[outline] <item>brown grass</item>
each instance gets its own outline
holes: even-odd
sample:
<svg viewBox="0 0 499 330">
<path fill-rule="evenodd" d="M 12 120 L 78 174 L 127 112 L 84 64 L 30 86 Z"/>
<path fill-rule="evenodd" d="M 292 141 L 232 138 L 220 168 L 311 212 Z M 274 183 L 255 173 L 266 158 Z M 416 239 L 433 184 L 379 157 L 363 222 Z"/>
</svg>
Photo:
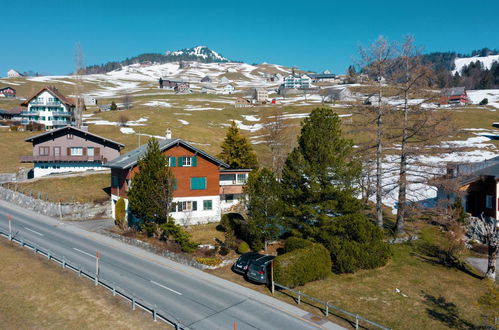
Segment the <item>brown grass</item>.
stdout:
<svg viewBox="0 0 499 330">
<path fill-rule="evenodd" d="M 215 238 L 222 240 L 224 240 L 224 233 L 216 230 L 217 223 L 211 223 L 209 224 L 190 226 L 185 229 L 192 235 L 192 240 L 200 244 L 208 244 L 215 245 Z"/>
<path fill-rule="evenodd" d="M 85 279 L 79 279 L 72 271 L 59 269 L 56 264 L 45 259 L 2 239 L 0 245 L 0 324 L 3 329 L 131 329 L 156 329 L 165 328 L 165 324 L 161 322 L 155 323 L 150 315 L 138 310 L 132 311 L 129 304 L 124 300 L 113 296 L 106 290 L 100 287 L 96 287 L 89 281 Z"/>
</svg>

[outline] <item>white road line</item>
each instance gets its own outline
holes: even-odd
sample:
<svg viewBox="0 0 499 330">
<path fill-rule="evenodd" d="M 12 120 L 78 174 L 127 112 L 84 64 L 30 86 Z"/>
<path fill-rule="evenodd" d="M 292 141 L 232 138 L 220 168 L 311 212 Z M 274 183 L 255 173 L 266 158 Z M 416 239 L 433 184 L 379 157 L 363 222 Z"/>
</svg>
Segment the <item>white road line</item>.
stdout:
<svg viewBox="0 0 499 330">
<path fill-rule="evenodd" d="M 40 236 L 44 236 L 44 235 L 38 232 L 27 227 L 24 227 L 25 229 L 31 232 Z"/>
<path fill-rule="evenodd" d="M 170 288 L 158 283 L 154 281 L 150 280 L 151 283 L 161 287 L 174 293 L 180 295 L 181 295 L 183 294 Z"/>
<path fill-rule="evenodd" d="M 93 258 L 95 257 L 95 256 L 91 254 L 81 250 L 77 248 L 72 248 L 77 251 Z"/>
</svg>

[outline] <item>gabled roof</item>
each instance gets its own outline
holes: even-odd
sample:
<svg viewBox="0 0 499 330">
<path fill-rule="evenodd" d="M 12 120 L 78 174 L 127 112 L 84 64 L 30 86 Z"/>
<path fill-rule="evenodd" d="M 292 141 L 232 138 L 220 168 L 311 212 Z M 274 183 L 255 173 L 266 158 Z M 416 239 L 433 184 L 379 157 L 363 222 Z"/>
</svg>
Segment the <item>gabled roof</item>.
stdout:
<svg viewBox="0 0 499 330">
<path fill-rule="evenodd" d="M 462 164 L 454 164 L 452 167 L 456 169 L 456 173 L 455 174 L 459 179 L 460 184 L 467 184 L 475 181 L 483 177 L 492 177 L 499 180 L 499 156 L 494 157 L 494 158 L 486 160 L 482 162 Z"/>
<path fill-rule="evenodd" d="M 124 148 L 124 145 L 120 143 L 89 132 L 84 130 L 82 130 L 73 126 L 66 126 L 61 128 L 45 132 L 41 134 L 25 139 L 26 142 L 35 142 L 35 140 L 45 137 L 55 135 L 56 133 L 63 132 L 67 134 L 71 134 L 72 133 L 77 132 L 84 135 L 85 136 L 90 136 L 115 145 L 120 149 Z"/>
<path fill-rule="evenodd" d="M 0 92 L 4 90 L 10 89 L 14 91 L 14 92 L 17 91 L 13 88 L 9 86 L 5 87 L 0 88 Z"/>
<path fill-rule="evenodd" d="M 103 166 L 111 168 L 125 169 L 130 168 L 136 165 L 139 159 L 144 156 L 147 150 L 147 144 L 144 144 L 139 147 L 109 162 Z M 229 168 L 229 165 L 223 162 L 217 158 L 209 154 L 198 148 L 193 146 L 189 143 L 181 139 L 167 139 L 159 141 L 159 145 L 161 152 L 162 152 L 172 147 L 177 145 L 181 145 L 191 150 L 195 153 L 201 155 L 222 167 Z"/>
<path fill-rule="evenodd" d="M 21 104 L 21 105 L 26 106 L 28 105 L 30 101 L 36 97 L 44 91 L 48 92 L 59 99 L 60 101 L 69 106 L 75 107 L 75 103 L 72 99 L 68 98 L 61 93 L 55 88 L 51 87 L 44 87 L 34 94 Z"/>
<path fill-rule="evenodd" d="M 455 88 L 451 88 L 444 90 L 444 95 L 449 96 L 459 96 L 465 93 L 465 87 L 453 87 Z"/>
</svg>

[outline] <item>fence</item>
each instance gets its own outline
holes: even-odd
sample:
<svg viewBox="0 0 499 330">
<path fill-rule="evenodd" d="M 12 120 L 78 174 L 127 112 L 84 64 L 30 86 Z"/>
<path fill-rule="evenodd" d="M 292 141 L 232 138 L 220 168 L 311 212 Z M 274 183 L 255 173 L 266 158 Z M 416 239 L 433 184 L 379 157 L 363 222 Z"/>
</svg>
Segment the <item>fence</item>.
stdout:
<svg viewBox="0 0 499 330">
<path fill-rule="evenodd" d="M 322 306 L 324 306 L 324 311 L 326 316 L 328 316 L 330 309 L 333 309 L 354 319 L 355 329 L 359 329 L 360 323 L 361 321 L 381 329 L 386 330 L 391 330 L 388 328 L 375 322 L 365 318 L 353 313 L 347 311 L 339 307 L 333 305 L 329 303 L 329 301 L 325 302 L 319 299 L 298 291 L 277 283 L 273 282 L 273 286 L 282 289 L 292 292 L 296 295 L 296 300 L 297 304 L 301 304 L 302 297 L 320 305 L 321 306 L 315 306 L 322 310 Z M 274 291 L 272 288 L 272 292 Z"/>
<path fill-rule="evenodd" d="M 85 277 L 99 285 L 111 291 L 114 296 L 120 296 L 130 302 L 132 310 L 140 308 L 149 313 L 151 313 L 154 321 L 160 320 L 172 326 L 177 330 L 189 328 L 182 325 L 180 321 L 168 313 L 160 309 L 159 310 L 155 304 L 152 304 L 138 297 L 134 294 L 116 285 L 116 283 L 99 278 L 98 273 L 85 270 L 81 265 L 77 265 L 68 261 L 63 255 L 62 257 L 55 254 L 48 250 L 42 249 L 39 245 L 24 239 L 14 237 L 7 233 L 0 230 L 0 236 L 7 238 L 11 241 L 18 243 L 21 246 L 31 249 L 36 254 L 40 254 L 46 256 L 48 260 L 54 261 L 60 264 L 65 269 L 69 269 L 75 271 L 79 277 Z"/>
</svg>

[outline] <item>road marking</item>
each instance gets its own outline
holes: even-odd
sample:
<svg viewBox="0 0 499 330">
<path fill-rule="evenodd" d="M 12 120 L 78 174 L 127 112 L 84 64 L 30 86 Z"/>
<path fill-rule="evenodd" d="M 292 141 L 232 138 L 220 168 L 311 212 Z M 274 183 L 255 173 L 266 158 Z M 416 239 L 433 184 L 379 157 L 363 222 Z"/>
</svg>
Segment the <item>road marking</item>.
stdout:
<svg viewBox="0 0 499 330">
<path fill-rule="evenodd" d="M 170 291 L 176 294 L 181 295 L 183 294 L 170 288 L 158 283 L 154 281 L 150 280 L 150 282 L 165 289 Z"/>
<path fill-rule="evenodd" d="M 72 248 L 77 251 L 93 258 L 95 258 L 95 256 L 91 254 L 81 250 L 77 248 Z"/>
<path fill-rule="evenodd" d="M 40 236 L 44 236 L 44 235 L 38 232 L 27 227 L 24 227 L 25 229 L 31 232 Z"/>
</svg>

